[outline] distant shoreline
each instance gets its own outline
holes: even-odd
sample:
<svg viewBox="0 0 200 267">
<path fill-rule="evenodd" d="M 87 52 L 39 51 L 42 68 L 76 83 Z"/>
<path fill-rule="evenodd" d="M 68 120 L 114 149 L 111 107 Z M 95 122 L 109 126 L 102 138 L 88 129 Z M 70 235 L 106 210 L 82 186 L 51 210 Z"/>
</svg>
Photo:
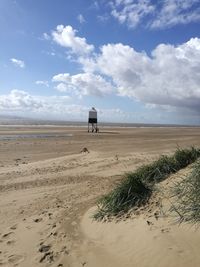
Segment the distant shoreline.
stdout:
<svg viewBox="0 0 200 267">
<path fill-rule="evenodd" d="M 88 125 L 87 122 L 56 122 L 55 121 L 49 122 L 51 121 L 44 122 L 46 121 L 38 122 L 23 121 L 15 122 L 4 122 L 0 121 L 0 128 L 3 127 L 21 127 L 49 127 L 74 127 L 87 128 Z M 193 127 L 197 128 L 200 127 L 200 125 L 189 125 L 169 124 L 159 124 L 131 123 L 108 123 L 100 122 L 98 125 L 103 128 L 168 128 L 166 127 L 175 128 L 188 128 Z"/>
</svg>

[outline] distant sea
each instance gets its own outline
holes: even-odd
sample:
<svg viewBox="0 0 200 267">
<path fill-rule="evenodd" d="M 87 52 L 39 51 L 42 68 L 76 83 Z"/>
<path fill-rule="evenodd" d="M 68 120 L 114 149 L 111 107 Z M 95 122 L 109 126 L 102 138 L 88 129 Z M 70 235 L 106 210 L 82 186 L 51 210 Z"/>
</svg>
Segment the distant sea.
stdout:
<svg viewBox="0 0 200 267">
<path fill-rule="evenodd" d="M 0 126 L 28 126 L 34 127 L 35 125 L 36 127 L 43 126 L 52 126 L 59 127 L 57 126 L 82 127 L 87 127 L 87 121 L 83 122 L 75 121 L 68 121 L 48 120 L 41 120 L 27 119 L 15 117 L 13 118 L 4 117 L 0 117 Z M 122 123 L 104 122 L 100 122 L 98 123 L 99 127 L 127 127 L 200 127 L 198 126 L 192 125 L 188 125 L 168 124 L 163 124 L 133 123 Z"/>
</svg>

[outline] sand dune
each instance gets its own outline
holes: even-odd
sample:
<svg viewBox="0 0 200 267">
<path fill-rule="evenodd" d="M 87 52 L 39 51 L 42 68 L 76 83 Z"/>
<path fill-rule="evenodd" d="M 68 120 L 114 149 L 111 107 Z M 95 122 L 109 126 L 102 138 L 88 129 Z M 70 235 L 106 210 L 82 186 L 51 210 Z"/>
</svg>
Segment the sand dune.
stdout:
<svg viewBox="0 0 200 267">
<path fill-rule="evenodd" d="M 199 253 L 200 233 L 193 228 L 187 225 L 179 225 L 168 222 L 169 218 L 160 218 L 158 222 L 152 218 L 149 220 L 152 224 L 150 227 L 147 223 L 147 219 L 140 216 L 140 218 L 130 219 L 116 223 L 114 222 L 101 224 L 89 221 L 84 216 L 83 223 L 83 230 L 88 240 L 87 251 L 91 251 L 89 255 L 86 251 L 88 266 L 101 266 L 102 258 L 104 258 L 105 264 L 104 266 L 125 266 L 129 267 L 133 266 L 148 267 L 146 266 L 181 267 L 191 266 L 195 267 L 199 266 L 200 258 Z M 107 255 L 107 261 L 105 261 L 104 255 Z M 103 251 L 100 255 L 98 250 Z M 91 258 L 90 254 L 93 254 Z"/>
<path fill-rule="evenodd" d="M 170 195 L 170 189 L 175 181 L 191 170 L 188 168 L 172 176 L 166 181 L 159 184 L 157 190 L 152 197 L 150 203 L 147 207 L 141 209 L 136 213 L 132 213 L 130 218 L 123 218 L 109 222 L 96 222 L 91 218 L 95 211 L 95 207 L 91 208 L 84 216 L 81 223 L 82 230 L 87 241 L 83 246 L 84 251 L 85 250 L 87 266 L 101 266 L 101 262 L 104 261 L 104 266 L 113 266 L 117 267 L 124 266 L 129 267 L 133 266 L 148 267 L 154 266 L 171 267 L 183 267 L 190 266 L 195 267 L 199 266 L 200 260 L 199 250 L 200 238 L 200 232 L 194 225 L 188 224 L 179 224 L 178 219 L 178 214 L 169 211 L 170 207 L 173 203 L 173 199 Z"/>
</svg>

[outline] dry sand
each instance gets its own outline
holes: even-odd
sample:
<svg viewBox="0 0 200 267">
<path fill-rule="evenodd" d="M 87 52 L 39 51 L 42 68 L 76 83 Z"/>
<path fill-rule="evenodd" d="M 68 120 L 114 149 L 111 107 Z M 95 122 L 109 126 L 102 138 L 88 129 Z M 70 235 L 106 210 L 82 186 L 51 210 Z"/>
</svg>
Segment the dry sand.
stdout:
<svg viewBox="0 0 200 267">
<path fill-rule="evenodd" d="M 167 154 L 173 152 L 177 146 L 186 147 L 193 145 L 200 146 L 200 128 L 103 128 L 99 134 L 87 134 L 86 128 L 60 127 L 4 127 L 0 128 L 0 265 L 29 267 L 44 266 L 59 266 L 116 267 L 120 266 L 135 267 L 163 267 L 168 266 L 193 267 L 200 266 L 200 257 L 198 253 L 198 248 L 200 244 L 200 231 L 188 225 L 178 225 L 168 214 L 168 196 L 161 195 L 154 198 L 162 198 L 164 204 L 162 208 L 165 212 L 161 213 L 155 202 L 148 210 L 143 210 L 136 216 L 132 216 L 125 221 L 106 223 L 99 223 L 92 221 L 91 216 L 96 200 L 111 189 L 121 179 L 121 175 L 157 158 L 161 154 Z M 176 175 L 161 184 L 161 192 L 177 178 Z M 51 134 L 61 135 L 58 137 L 34 138 L 33 134 Z M 30 138 L 14 138 L 18 135 L 32 134 Z M 154 213 L 159 211 L 159 218 L 155 219 Z M 84 147 L 88 148 L 89 152 L 81 152 Z M 4 139 L 8 135 L 13 137 L 9 140 Z M 69 133 L 73 136 L 63 136 Z"/>
</svg>

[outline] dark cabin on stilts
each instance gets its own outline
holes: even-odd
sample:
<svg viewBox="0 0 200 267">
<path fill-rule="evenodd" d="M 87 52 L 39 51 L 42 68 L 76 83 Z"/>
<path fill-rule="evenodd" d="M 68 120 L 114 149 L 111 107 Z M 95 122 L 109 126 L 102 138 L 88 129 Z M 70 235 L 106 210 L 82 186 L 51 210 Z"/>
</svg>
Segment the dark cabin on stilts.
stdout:
<svg viewBox="0 0 200 267">
<path fill-rule="evenodd" d="M 96 134 L 99 130 L 98 127 L 97 116 L 97 112 L 95 108 L 93 106 L 92 108 L 89 112 L 88 125 L 88 131 L 89 133 L 91 128 L 91 132 L 96 132 Z"/>
</svg>

